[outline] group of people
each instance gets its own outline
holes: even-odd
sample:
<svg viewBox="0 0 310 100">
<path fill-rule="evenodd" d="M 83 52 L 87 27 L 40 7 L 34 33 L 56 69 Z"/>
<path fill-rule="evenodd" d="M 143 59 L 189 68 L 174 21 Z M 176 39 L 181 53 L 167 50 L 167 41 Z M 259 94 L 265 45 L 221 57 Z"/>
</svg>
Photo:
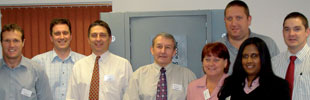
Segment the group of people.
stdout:
<svg viewBox="0 0 310 100">
<path fill-rule="evenodd" d="M 308 68 L 310 64 L 310 52 L 309 46 L 307 43 L 307 39 L 310 32 L 307 18 L 302 14 L 298 12 L 292 12 L 286 16 L 283 22 L 283 34 L 284 40 L 288 48 L 287 51 L 280 53 L 278 48 L 274 41 L 269 37 L 251 32 L 249 28 L 252 18 L 250 14 L 248 6 L 242 1 L 231 1 L 226 7 L 224 20 L 226 25 L 227 35 L 214 43 L 210 43 L 205 45 L 202 51 L 202 55 L 201 59 L 205 75 L 199 79 L 192 81 L 189 85 L 187 91 L 187 100 L 308 100 L 310 97 L 310 68 Z"/>
<path fill-rule="evenodd" d="M 154 58 L 154 63 L 139 67 L 134 73 L 129 61 L 110 52 L 109 48 L 112 38 L 111 30 L 108 24 L 102 20 L 98 20 L 89 25 L 88 32 L 88 42 L 92 50 L 92 54 L 88 56 L 83 55 L 75 52 L 70 49 L 70 43 L 72 39 L 71 25 L 69 19 L 55 19 L 51 21 L 50 28 L 50 39 L 54 46 L 52 50 L 34 57 L 30 60 L 22 55 L 22 50 L 25 41 L 23 29 L 15 24 L 8 24 L 3 26 L 0 39 L 4 58 L 0 60 L 0 100 L 187 100 L 283 100 L 307 100 L 310 96 L 310 68 L 306 68 L 310 65 L 310 49 L 307 43 L 307 38 L 310 32 L 307 18 L 302 14 L 298 12 L 292 12 L 285 17 L 283 24 L 283 36 L 288 50 L 280 54 L 278 48 L 274 41 L 269 37 L 251 32 L 249 28 L 252 18 L 250 14 L 248 6 L 242 1 L 231 1 L 225 8 L 225 20 L 227 35 L 216 42 L 206 44 L 203 49 L 201 54 L 202 70 L 206 74 L 197 80 L 194 73 L 185 67 L 172 63 L 172 59 L 176 52 L 176 41 L 171 34 L 163 32 L 156 35 L 153 39 L 150 51 Z"/>
</svg>

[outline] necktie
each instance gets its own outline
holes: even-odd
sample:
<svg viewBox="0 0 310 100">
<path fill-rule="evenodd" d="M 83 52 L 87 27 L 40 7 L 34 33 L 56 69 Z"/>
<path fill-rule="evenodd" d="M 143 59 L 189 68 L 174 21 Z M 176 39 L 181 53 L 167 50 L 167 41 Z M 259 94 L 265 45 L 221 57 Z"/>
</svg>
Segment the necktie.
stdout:
<svg viewBox="0 0 310 100">
<path fill-rule="evenodd" d="M 166 72 L 165 68 L 161 68 L 160 72 L 161 72 L 158 84 L 157 85 L 157 89 L 156 100 L 167 100 L 167 85 L 165 72 Z"/>
<path fill-rule="evenodd" d="M 289 84 L 290 94 L 291 100 L 292 98 L 293 89 L 294 81 L 294 68 L 295 66 L 294 61 L 295 61 L 297 57 L 295 56 L 290 56 L 290 63 L 287 70 L 285 79 L 287 80 Z"/>
<path fill-rule="evenodd" d="M 93 71 L 92 76 L 90 87 L 89 96 L 89 100 L 98 100 L 99 98 L 99 66 L 98 61 L 100 57 L 101 56 L 97 56 L 96 59 Z"/>
</svg>

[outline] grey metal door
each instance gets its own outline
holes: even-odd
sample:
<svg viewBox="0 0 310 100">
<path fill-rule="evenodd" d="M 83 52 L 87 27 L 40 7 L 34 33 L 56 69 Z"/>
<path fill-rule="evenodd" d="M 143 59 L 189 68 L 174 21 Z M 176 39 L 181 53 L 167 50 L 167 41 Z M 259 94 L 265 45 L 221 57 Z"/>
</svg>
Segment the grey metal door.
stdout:
<svg viewBox="0 0 310 100">
<path fill-rule="evenodd" d="M 217 12 L 222 12 L 222 10 L 215 11 L 207 10 L 201 11 L 175 11 L 153 12 L 140 12 L 118 13 L 102 13 L 100 18 L 108 22 L 112 29 L 112 34 L 116 35 L 116 40 L 110 47 L 110 51 L 126 58 L 130 61 L 134 70 L 135 70 L 144 65 L 153 63 L 153 58 L 150 51 L 151 43 L 153 37 L 157 34 L 161 32 L 166 32 L 174 35 L 179 45 L 178 50 L 178 59 L 179 64 L 185 66 L 191 70 L 199 77 L 203 75 L 201 60 L 201 51 L 206 42 L 212 42 L 218 39 L 222 32 L 221 30 L 225 29 L 225 26 L 219 27 L 211 27 L 214 25 L 218 26 L 223 25 L 223 19 L 219 20 L 216 24 L 210 24 L 216 22 L 211 19 L 211 17 L 221 16 L 222 14 Z M 216 34 L 212 33 L 216 31 Z"/>
</svg>

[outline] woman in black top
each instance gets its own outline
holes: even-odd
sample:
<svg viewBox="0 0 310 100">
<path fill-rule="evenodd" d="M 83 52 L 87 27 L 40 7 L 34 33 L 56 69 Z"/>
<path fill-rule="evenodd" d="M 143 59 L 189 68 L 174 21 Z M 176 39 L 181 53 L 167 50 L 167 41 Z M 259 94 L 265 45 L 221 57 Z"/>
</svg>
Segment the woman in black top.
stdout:
<svg viewBox="0 0 310 100">
<path fill-rule="evenodd" d="M 219 100 L 290 100 L 288 82 L 283 79 L 278 77 L 273 73 L 271 59 L 269 51 L 264 41 L 258 38 L 254 37 L 253 38 L 249 38 L 242 43 L 240 47 L 233 67 L 233 71 L 232 75 L 226 78 L 222 87 L 218 94 Z"/>
</svg>

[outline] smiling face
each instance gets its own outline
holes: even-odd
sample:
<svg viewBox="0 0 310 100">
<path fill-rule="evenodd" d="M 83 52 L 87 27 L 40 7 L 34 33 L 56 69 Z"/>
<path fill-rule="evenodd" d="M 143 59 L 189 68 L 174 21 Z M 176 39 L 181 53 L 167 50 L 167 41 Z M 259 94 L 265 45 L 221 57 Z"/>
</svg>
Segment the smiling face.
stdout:
<svg viewBox="0 0 310 100">
<path fill-rule="evenodd" d="M 245 13 L 244 8 L 240 6 L 232 6 L 228 8 L 227 8 L 224 20 L 225 22 L 227 32 L 229 37 L 233 38 L 234 39 L 243 39 L 248 37 L 249 35 L 249 31 L 248 27 L 250 26 L 251 22 L 251 16 L 247 16 Z"/>
<path fill-rule="evenodd" d="M 24 45 L 24 41 L 22 41 L 21 36 L 22 38 L 22 33 L 20 31 L 16 31 L 15 30 L 11 31 L 6 31 L 2 33 L 2 39 L 1 43 L 2 45 L 3 57 L 5 60 L 14 59 L 20 59 L 22 55 L 22 49 Z"/>
<path fill-rule="evenodd" d="M 288 47 L 288 49 L 290 52 L 295 54 L 296 53 L 303 48 L 307 41 L 307 38 L 309 34 L 309 28 L 306 29 L 303 24 L 301 19 L 297 17 L 295 18 L 290 18 L 286 20 L 285 20 L 283 28 L 283 35 L 285 42 Z"/>
<path fill-rule="evenodd" d="M 205 56 L 203 59 L 203 67 L 204 71 L 208 77 L 216 76 L 220 76 L 224 74 L 224 70 L 227 66 L 228 62 L 227 59 L 220 58 L 212 55 L 207 56 L 209 55 Z"/>
<path fill-rule="evenodd" d="M 155 63 L 156 63 L 162 67 L 164 67 L 170 63 L 171 63 L 172 59 L 176 52 L 175 48 L 174 47 L 174 41 L 171 39 L 166 38 L 162 36 L 158 36 L 158 38 L 157 36 L 154 42 L 154 44 L 151 48 L 151 52 L 154 57 Z"/>
<path fill-rule="evenodd" d="M 257 47 L 253 44 L 249 44 L 251 45 L 247 45 L 244 49 L 243 53 L 242 54 L 242 64 L 244 69 L 248 75 L 248 77 L 256 77 L 260 71 L 261 67 L 261 63 L 259 53 Z"/>
<path fill-rule="evenodd" d="M 54 44 L 54 48 L 57 50 L 65 50 L 70 48 L 69 45 L 70 47 L 70 43 L 72 39 L 72 36 L 69 30 L 69 29 L 68 25 L 64 24 L 56 24 L 52 29 L 52 35 L 50 37 L 51 42 Z"/>
<path fill-rule="evenodd" d="M 107 51 L 108 51 L 110 43 L 111 43 L 111 37 L 107 31 L 107 29 L 102 26 L 98 25 L 94 26 L 90 28 L 90 32 L 89 36 L 88 41 L 92 49 L 92 52 L 96 55 L 98 56 L 106 52 Z"/>
</svg>

